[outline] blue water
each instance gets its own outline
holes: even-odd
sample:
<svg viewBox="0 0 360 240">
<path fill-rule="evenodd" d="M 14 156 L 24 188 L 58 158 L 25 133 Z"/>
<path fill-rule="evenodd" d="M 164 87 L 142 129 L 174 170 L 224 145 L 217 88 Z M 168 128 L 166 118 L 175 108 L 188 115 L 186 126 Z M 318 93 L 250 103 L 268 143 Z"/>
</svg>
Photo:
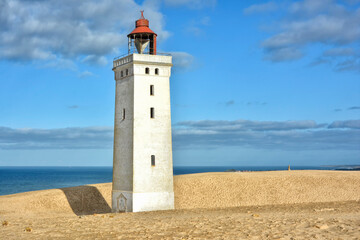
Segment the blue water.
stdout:
<svg viewBox="0 0 360 240">
<path fill-rule="evenodd" d="M 0 195 L 5 195 L 23 192 L 47 189 L 70 187 L 88 184 L 111 182 L 112 180 L 112 167 L 0 167 Z M 200 167 L 174 167 L 174 175 L 208 172 L 222 172 L 231 169 L 243 171 L 258 171 L 281 170 L 287 170 L 287 166 L 262 166 L 262 167 L 229 166 L 207 167 L 202 166 Z M 298 167 L 290 167 L 294 170 L 316 169 L 329 170 L 335 169 L 332 167 L 300 166 Z"/>
</svg>

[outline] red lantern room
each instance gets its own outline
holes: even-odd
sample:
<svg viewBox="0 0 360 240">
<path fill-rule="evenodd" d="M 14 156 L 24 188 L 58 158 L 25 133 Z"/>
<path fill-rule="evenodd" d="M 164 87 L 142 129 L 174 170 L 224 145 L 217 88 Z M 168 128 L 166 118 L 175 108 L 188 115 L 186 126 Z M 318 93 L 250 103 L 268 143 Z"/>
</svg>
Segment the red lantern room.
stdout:
<svg viewBox="0 0 360 240">
<path fill-rule="evenodd" d="M 141 18 L 136 21 L 135 24 L 136 28 L 129 34 L 128 35 L 128 50 L 129 54 L 134 53 L 136 48 L 137 52 L 140 54 L 147 54 L 156 55 L 156 40 L 157 34 L 152 31 L 149 27 L 149 20 L 145 19 L 143 15 L 143 11 L 141 11 Z"/>
</svg>

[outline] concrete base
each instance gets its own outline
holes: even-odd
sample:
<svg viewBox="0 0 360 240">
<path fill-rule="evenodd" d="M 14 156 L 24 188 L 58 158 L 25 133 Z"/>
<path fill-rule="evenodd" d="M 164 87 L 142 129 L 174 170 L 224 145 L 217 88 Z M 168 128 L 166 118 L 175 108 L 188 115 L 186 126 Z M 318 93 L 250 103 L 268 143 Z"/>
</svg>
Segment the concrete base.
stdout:
<svg viewBox="0 0 360 240">
<path fill-rule="evenodd" d="M 123 191 L 119 191 L 113 190 L 112 193 L 112 212 L 137 212 L 148 211 L 165 210 L 169 210 L 174 209 L 174 192 L 160 192 L 140 193 L 136 193 Z"/>
<path fill-rule="evenodd" d="M 112 212 L 132 212 L 133 193 L 131 192 L 114 190 L 112 192 Z"/>
</svg>

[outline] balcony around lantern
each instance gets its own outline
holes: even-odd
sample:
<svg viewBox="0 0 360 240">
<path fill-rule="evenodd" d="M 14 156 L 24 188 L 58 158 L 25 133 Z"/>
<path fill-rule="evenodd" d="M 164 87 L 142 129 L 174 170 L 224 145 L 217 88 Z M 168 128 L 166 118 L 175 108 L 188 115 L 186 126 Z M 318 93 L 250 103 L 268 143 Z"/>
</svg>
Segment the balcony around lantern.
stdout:
<svg viewBox="0 0 360 240">
<path fill-rule="evenodd" d="M 114 58 L 113 63 L 113 68 L 115 68 L 131 62 L 142 62 L 151 64 L 152 63 L 168 65 L 171 64 L 172 66 L 172 55 L 169 53 L 158 53 L 155 55 L 147 54 L 131 53 L 129 54 L 125 54 L 118 57 Z"/>
</svg>

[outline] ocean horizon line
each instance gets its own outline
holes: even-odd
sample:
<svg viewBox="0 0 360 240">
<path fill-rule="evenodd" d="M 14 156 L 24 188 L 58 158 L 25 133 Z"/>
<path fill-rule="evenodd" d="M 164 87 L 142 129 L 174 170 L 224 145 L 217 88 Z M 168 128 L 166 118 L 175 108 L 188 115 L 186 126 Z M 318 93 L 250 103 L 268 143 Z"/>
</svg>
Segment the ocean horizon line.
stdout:
<svg viewBox="0 0 360 240">
<path fill-rule="evenodd" d="M 5 195 L 30 191 L 70 187 L 100 183 L 112 182 L 113 172 L 112 166 L 0 166 L 0 195 Z M 234 166 L 227 165 L 229 166 L 173 166 L 173 175 L 180 175 L 213 172 L 248 172 L 271 171 L 288 171 L 288 165 L 272 166 L 253 166 Z M 324 166 L 304 166 L 291 166 L 291 170 L 360 170 L 358 166 L 352 165 L 344 166 L 346 165 L 328 167 Z"/>
<path fill-rule="evenodd" d="M 172 167 L 281 167 L 285 166 L 288 167 L 289 165 L 289 164 L 285 165 L 178 165 Z M 0 167 L 108 167 L 114 167 L 109 165 L 103 166 L 74 166 L 58 165 L 54 166 L 40 165 L 23 165 L 7 166 L 9 165 L 4 166 L 0 165 Z M 291 165 L 291 163 L 290 166 L 299 167 L 327 167 L 346 166 L 360 166 L 360 165 L 352 164 L 347 165 L 342 164 L 336 165 Z"/>
</svg>

